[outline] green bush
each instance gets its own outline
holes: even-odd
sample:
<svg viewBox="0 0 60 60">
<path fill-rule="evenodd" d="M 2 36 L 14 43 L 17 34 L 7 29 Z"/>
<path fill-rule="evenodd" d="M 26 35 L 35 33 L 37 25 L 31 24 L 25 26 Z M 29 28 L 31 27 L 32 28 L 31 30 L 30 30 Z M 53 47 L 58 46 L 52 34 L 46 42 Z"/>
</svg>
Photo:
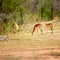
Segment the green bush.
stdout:
<svg viewBox="0 0 60 60">
<path fill-rule="evenodd" d="M 5 30 L 8 34 L 8 32 L 13 32 L 13 25 L 11 21 L 7 22 L 5 25 L 4 23 Z"/>
</svg>

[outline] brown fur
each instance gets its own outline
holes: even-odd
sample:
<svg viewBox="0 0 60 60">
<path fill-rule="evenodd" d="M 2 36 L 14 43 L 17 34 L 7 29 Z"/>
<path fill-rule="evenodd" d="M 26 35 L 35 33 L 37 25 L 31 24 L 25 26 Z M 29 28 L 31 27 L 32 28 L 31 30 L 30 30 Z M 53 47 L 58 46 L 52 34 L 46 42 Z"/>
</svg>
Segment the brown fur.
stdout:
<svg viewBox="0 0 60 60">
<path fill-rule="evenodd" d="M 53 34 L 53 24 L 51 23 L 47 23 L 45 24 L 48 30 L 49 28 L 51 30 L 51 34 Z"/>
<path fill-rule="evenodd" d="M 15 22 L 14 21 L 13 30 L 14 28 L 14 33 L 17 33 L 19 29 L 19 27 L 17 23 Z"/>
<path fill-rule="evenodd" d="M 41 34 L 43 32 L 42 28 L 41 30 L 42 24 L 36 23 L 38 24 L 35 24 L 32 31 L 32 36 L 34 32 L 38 27 L 41 31 Z"/>
</svg>

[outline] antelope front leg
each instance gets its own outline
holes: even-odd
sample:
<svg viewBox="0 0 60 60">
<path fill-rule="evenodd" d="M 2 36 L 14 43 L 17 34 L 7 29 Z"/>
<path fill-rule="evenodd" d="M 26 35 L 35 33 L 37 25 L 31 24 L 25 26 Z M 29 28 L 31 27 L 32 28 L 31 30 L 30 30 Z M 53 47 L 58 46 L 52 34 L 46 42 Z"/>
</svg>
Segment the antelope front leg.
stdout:
<svg viewBox="0 0 60 60">
<path fill-rule="evenodd" d="M 41 34 L 43 34 L 43 30 L 41 28 Z"/>
<path fill-rule="evenodd" d="M 43 30 L 40 26 L 39 28 L 41 32 L 41 34 L 43 34 Z"/>
<path fill-rule="evenodd" d="M 32 32 L 32 36 L 35 30 L 35 27 L 34 27 Z"/>
<path fill-rule="evenodd" d="M 51 34 L 53 34 L 53 28 L 51 28 Z"/>
<path fill-rule="evenodd" d="M 39 28 L 41 32 L 42 35 L 43 33 L 43 29 Z"/>
</svg>

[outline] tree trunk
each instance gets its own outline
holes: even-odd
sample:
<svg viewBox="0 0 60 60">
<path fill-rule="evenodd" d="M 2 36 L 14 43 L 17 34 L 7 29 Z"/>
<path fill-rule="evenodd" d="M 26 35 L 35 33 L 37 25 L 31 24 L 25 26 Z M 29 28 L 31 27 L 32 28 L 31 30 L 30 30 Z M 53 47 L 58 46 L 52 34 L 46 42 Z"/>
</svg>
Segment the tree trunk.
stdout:
<svg viewBox="0 0 60 60">
<path fill-rule="evenodd" d="M 53 7 L 52 5 L 51 12 L 51 18 L 53 21 Z"/>
<path fill-rule="evenodd" d="M 2 0 L 0 0 L 0 14 L 2 11 Z"/>
<path fill-rule="evenodd" d="M 23 11 L 21 9 L 21 26 L 23 23 Z"/>
<path fill-rule="evenodd" d="M 43 18 L 43 7 L 41 7 L 41 18 Z"/>
</svg>

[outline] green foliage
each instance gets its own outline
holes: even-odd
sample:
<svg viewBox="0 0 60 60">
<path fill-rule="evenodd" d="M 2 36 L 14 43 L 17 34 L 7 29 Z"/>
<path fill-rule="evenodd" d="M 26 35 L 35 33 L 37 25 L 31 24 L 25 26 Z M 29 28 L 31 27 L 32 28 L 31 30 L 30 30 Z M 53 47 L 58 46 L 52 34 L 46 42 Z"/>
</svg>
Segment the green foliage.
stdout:
<svg viewBox="0 0 60 60">
<path fill-rule="evenodd" d="M 2 8 L 3 12 L 7 12 L 6 13 L 14 10 L 16 6 L 16 0 L 3 0 L 2 4 Z"/>
<path fill-rule="evenodd" d="M 8 11 L 8 13 L 11 12 L 15 12 L 16 13 L 14 19 L 16 18 L 18 21 L 18 18 L 20 18 L 20 20 L 23 20 L 24 16 L 21 16 L 27 13 L 25 12 L 31 11 L 28 9 L 28 4 L 24 4 L 24 3 L 29 2 L 31 1 L 27 0 L 26 1 L 24 0 L 3 0 L 2 4 L 2 8 L 3 12 L 7 13 Z M 36 8 L 36 12 L 35 13 L 39 13 L 37 14 L 41 15 L 41 7 L 43 7 L 44 6 L 43 10 L 44 8 L 43 12 L 43 16 L 45 20 L 46 19 L 50 20 L 51 18 L 51 12 L 52 0 L 45 0 L 47 1 L 44 0 L 44 3 L 43 1 L 39 1 L 35 0 L 33 2 L 36 3 L 37 3 L 35 7 L 34 5 L 36 4 L 33 4 L 32 5 L 30 8 L 33 6 L 33 7 L 32 10 Z M 20 13 L 17 13 L 18 10 Z M 33 13 L 35 10 L 32 12 Z M 32 0 L 31 2 L 32 3 Z M 48 4 L 48 2 L 49 2 L 49 3 Z M 42 5 L 43 3 L 43 6 Z M 39 11 L 40 12 L 38 12 L 38 11 Z M 19 16 L 20 16 L 21 17 L 19 17 Z M 27 11 L 27 10 L 28 10 L 28 11 Z"/>
<path fill-rule="evenodd" d="M 47 7 L 45 7 L 43 11 L 44 11 L 43 14 L 43 18 L 46 20 L 51 20 L 51 9 L 50 9 Z"/>
<path fill-rule="evenodd" d="M 59 8 L 56 12 L 56 16 L 59 18 L 58 21 L 60 21 L 60 9 Z"/>
<path fill-rule="evenodd" d="M 43 18 L 46 20 L 51 20 L 52 18 L 52 14 L 53 12 L 52 7 L 53 9 L 52 1 L 47 1 L 44 3 L 43 12 Z M 49 3 L 48 4 L 48 2 L 49 2 Z"/>
<path fill-rule="evenodd" d="M 0 21 L 0 34 L 2 34 L 4 30 L 4 26 L 3 21 Z"/>
<path fill-rule="evenodd" d="M 2 3 L 2 8 L 3 12 L 8 13 L 6 12 L 11 12 L 17 10 L 17 9 L 20 5 L 20 3 L 21 3 L 25 0 L 3 0 Z"/>
<path fill-rule="evenodd" d="M 7 22 L 9 23 L 4 24 L 5 30 L 8 34 L 8 32 L 13 32 L 13 26 L 11 21 Z"/>
<path fill-rule="evenodd" d="M 60 17 L 60 8 L 57 12 L 57 16 Z"/>
<path fill-rule="evenodd" d="M 44 20 L 52 20 L 52 15 L 53 11 L 52 10 L 54 1 L 53 3 L 53 0 L 2 0 L 2 11 L 5 13 L 12 13 L 13 17 L 12 18 L 19 23 L 20 21 L 20 23 L 32 21 L 32 22 L 35 21 L 36 21 L 36 19 L 38 16 L 41 17 L 42 20 L 44 17 Z M 58 10 L 57 13 L 58 16 L 60 16 L 60 10 Z M 43 8 L 43 12 L 41 13 L 42 8 Z M 36 15 L 36 16 L 35 17 L 35 15 Z M 31 16 L 32 16 L 32 17 L 31 18 Z M 43 17 L 42 18 L 42 16 L 43 16 Z M 33 17 L 35 18 L 32 18 Z M 30 21 L 30 19 L 31 19 L 31 20 Z M 34 19 L 35 19 L 35 20 L 34 21 Z"/>
</svg>

